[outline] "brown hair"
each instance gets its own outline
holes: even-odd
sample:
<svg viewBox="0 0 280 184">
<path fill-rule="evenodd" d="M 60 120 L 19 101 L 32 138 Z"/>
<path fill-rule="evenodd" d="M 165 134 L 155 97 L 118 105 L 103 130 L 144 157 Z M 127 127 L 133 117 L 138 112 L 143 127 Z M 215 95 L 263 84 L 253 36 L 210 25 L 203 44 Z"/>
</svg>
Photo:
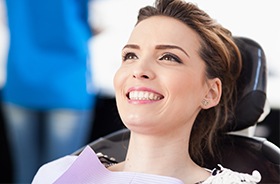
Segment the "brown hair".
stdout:
<svg viewBox="0 0 280 184">
<path fill-rule="evenodd" d="M 139 11 L 137 24 L 143 20 L 152 16 L 161 15 L 171 17 L 181 21 L 194 30 L 200 37 L 201 46 L 199 52 L 200 57 L 205 61 L 206 67 L 206 77 L 210 79 L 219 78 L 222 83 L 222 94 L 220 102 L 217 106 L 206 110 L 201 110 L 196 119 L 191 133 L 189 153 L 194 161 L 203 166 L 203 157 L 204 153 L 207 153 L 214 157 L 217 152 L 216 148 L 219 133 L 223 133 L 223 130 L 229 120 L 233 119 L 233 113 L 236 101 L 236 81 L 240 73 L 241 67 L 241 55 L 238 48 L 234 42 L 231 32 L 219 24 L 207 14 L 192 3 L 187 3 L 181 0 L 156 0 L 155 7 L 149 6 L 143 8 Z"/>
</svg>

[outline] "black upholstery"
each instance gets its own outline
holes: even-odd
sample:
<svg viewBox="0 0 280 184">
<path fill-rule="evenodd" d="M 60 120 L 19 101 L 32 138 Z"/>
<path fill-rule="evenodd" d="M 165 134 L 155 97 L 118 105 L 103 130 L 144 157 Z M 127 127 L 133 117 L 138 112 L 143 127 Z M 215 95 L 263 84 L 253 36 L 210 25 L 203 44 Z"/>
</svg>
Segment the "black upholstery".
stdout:
<svg viewBox="0 0 280 184">
<path fill-rule="evenodd" d="M 256 124 L 264 111 L 266 96 L 266 83 L 267 79 L 266 68 L 266 60 L 263 49 L 261 47 L 258 43 L 250 39 L 241 37 L 235 37 L 236 42 L 241 51 L 243 61 L 243 65 L 241 75 L 238 81 L 238 103 L 235 112 L 235 119 L 229 123 L 227 132 L 235 131 L 244 129 Z M 280 183 L 280 148 L 270 142 L 265 138 L 236 135 L 226 133 L 222 138 L 221 146 L 220 147 L 221 155 L 216 158 L 207 158 L 204 167 L 211 169 L 217 166 L 217 164 L 221 164 L 225 167 L 239 172 L 252 173 L 253 170 L 257 170 L 261 173 L 262 177 L 261 183 Z M 118 161 L 124 161 L 130 134 L 129 129 L 122 129 L 94 141 L 90 145 L 96 152 L 100 152 L 114 158 Z M 79 150 L 74 154 L 79 154 L 80 150 Z"/>
<path fill-rule="evenodd" d="M 229 123 L 228 131 L 234 131 L 241 130 L 247 128 L 256 124 L 263 112 L 266 99 L 267 72 L 266 63 L 266 59 L 265 54 L 261 46 L 256 42 L 248 38 L 240 37 L 235 37 L 235 41 L 241 52 L 243 62 L 242 63 L 242 69 L 241 74 L 237 82 L 238 88 L 238 103 L 236 107 L 235 114 L 235 120 Z"/>
<path fill-rule="evenodd" d="M 249 137 L 236 135 L 228 135 L 223 138 L 221 145 L 221 157 L 214 159 L 216 160 L 208 159 L 205 167 L 209 168 L 213 168 L 217 163 L 221 163 L 223 166 L 239 172 L 252 173 L 253 170 L 257 170 L 261 173 L 262 177 L 262 183 L 280 183 L 280 149 L 275 145 L 268 141 L 264 138 L 253 137 Z"/>
</svg>

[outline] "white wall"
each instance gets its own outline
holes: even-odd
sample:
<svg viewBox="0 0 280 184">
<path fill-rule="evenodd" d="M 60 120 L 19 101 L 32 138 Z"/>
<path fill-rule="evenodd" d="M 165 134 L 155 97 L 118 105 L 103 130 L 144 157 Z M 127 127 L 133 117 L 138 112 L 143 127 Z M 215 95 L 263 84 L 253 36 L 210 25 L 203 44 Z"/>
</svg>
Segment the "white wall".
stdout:
<svg viewBox="0 0 280 184">
<path fill-rule="evenodd" d="M 3 84 L 5 80 L 5 67 L 7 55 L 8 45 L 9 40 L 8 36 L 9 37 L 6 21 L 6 13 L 5 9 L 4 2 L 3 0 L 0 0 L 0 87 L 4 85 Z"/>
</svg>

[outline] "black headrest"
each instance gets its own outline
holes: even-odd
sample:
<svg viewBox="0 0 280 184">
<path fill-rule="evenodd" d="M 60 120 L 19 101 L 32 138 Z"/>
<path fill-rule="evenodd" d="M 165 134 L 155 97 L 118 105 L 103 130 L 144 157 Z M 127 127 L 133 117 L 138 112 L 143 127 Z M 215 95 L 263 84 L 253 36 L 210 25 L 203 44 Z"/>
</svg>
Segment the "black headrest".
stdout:
<svg viewBox="0 0 280 184">
<path fill-rule="evenodd" d="M 266 59 L 265 54 L 261 46 L 256 42 L 248 38 L 242 37 L 235 37 L 235 42 L 239 48 L 242 56 L 242 67 L 241 74 L 237 82 L 238 100 L 237 105 L 235 111 L 235 116 L 234 120 L 229 123 L 228 131 L 235 131 L 244 129 L 256 124 L 258 120 L 264 111 L 266 96 L 267 74 L 266 63 Z"/>
</svg>

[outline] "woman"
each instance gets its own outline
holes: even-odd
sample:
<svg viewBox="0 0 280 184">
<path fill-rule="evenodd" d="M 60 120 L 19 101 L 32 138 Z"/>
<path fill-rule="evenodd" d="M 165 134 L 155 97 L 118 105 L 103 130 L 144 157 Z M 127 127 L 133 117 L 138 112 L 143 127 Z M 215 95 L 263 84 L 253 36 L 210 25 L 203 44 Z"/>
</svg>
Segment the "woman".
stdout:
<svg viewBox="0 0 280 184">
<path fill-rule="evenodd" d="M 115 75 L 114 82 L 118 110 L 123 122 L 131 132 L 129 146 L 125 161 L 117 164 L 109 165 L 106 169 L 102 166 L 91 149 L 87 147 L 78 158 L 66 157 L 43 167 L 34 179 L 34 183 L 39 182 L 41 178 L 51 178 L 58 183 L 71 182 L 112 183 L 200 183 L 206 184 L 211 183 L 256 183 L 260 181 L 260 174 L 256 171 L 252 175 L 239 173 L 220 167 L 220 169 L 211 171 L 202 167 L 204 152 L 213 155 L 218 153 L 215 151 L 216 139 L 218 132 L 222 131 L 231 115 L 235 102 L 235 82 L 239 75 L 241 66 L 241 59 L 239 51 L 233 40 L 230 32 L 218 24 L 205 13 L 193 4 L 178 0 L 158 0 L 154 7 L 145 7 L 140 10 L 137 23 L 127 43 L 123 48 L 122 55 L 122 65 Z M 87 174 L 76 173 L 82 167 L 86 168 Z M 57 172 L 55 177 L 47 171 L 51 168 Z M 65 164 L 63 169 L 59 168 L 61 163 Z"/>
</svg>

